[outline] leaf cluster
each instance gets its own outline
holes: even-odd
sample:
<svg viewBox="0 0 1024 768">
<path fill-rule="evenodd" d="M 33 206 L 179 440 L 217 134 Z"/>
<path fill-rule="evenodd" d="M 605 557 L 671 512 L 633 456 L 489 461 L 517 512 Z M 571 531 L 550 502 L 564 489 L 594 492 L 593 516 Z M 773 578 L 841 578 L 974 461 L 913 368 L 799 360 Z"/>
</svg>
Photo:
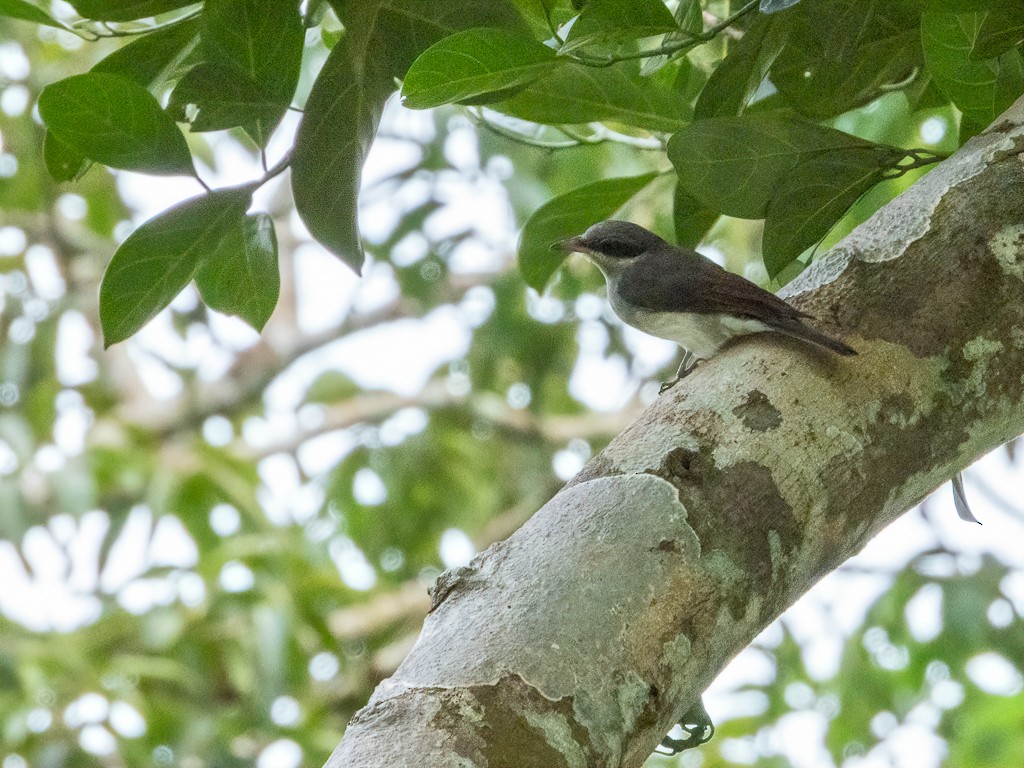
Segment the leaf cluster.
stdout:
<svg viewBox="0 0 1024 768">
<path fill-rule="evenodd" d="M 676 178 L 675 231 L 684 245 L 696 245 L 721 215 L 765 220 L 763 256 L 770 276 L 779 276 L 828 233 L 858 199 L 878 184 L 941 158 L 938 152 L 874 141 L 840 130 L 844 116 L 890 94 L 902 94 L 911 110 L 946 106 L 960 113 L 960 142 L 981 129 L 1023 91 L 1024 7 L 1018 2 L 930 0 L 815 0 L 811 2 L 752 0 L 732 12 L 724 2 L 687 0 L 670 9 L 660 0 L 591 0 L 577 7 L 562 0 L 475 0 L 424 4 L 411 0 L 301 5 L 294 0 L 207 0 L 201 6 L 176 0 L 78 0 L 79 33 L 114 32 L 134 38 L 87 72 L 53 83 L 41 95 L 38 108 L 47 128 L 46 165 L 57 180 L 78 179 L 92 162 L 143 173 L 196 175 L 195 164 L 177 122 L 192 131 L 239 130 L 261 152 L 296 99 L 308 28 L 340 17 L 342 33 L 325 26 L 317 43 L 331 48 L 308 93 L 293 148 L 251 190 L 290 166 L 296 208 L 312 235 L 358 271 L 363 259 L 357 212 L 361 170 L 387 101 L 401 80 L 403 103 L 412 109 L 461 104 L 486 123 L 529 142 L 522 121 L 560 129 L 570 142 L 649 140 L 661 146 Z M 211 192 L 144 225 L 116 256 L 100 303 L 107 345 L 127 338 L 171 300 L 175 291 L 194 278 L 206 302 L 261 329 L 277 301 L 272 224 L 249 218 L 243 205 L 222 207 Z M 524 228 L 520 265 L 529 284 L 540 290 L 557 266 L 546 245 L 615 212 L 644 191 L 643 176 L 601 181 L 549 201 Z M 64 25 L 30 2 L 9 0 L 2 14 L 38 23 Z M 166 248 L 150 248 L 169 227 L 180 234 Z"/>
</svg>

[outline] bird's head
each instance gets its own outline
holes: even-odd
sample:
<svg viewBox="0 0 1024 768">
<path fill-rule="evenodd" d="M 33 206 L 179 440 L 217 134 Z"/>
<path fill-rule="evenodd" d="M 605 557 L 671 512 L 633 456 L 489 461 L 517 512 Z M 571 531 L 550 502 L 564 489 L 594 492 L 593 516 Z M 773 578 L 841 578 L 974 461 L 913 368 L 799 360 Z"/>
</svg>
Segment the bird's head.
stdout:
<svg viewBox="0 0 1024 768">
<path fill-rule="evenodd" d="M 613 274 L 633 261 L 636 257 L 665 243 L 661 238 L 641 226 L 626 221 L 608 220 L 593 225 L 581 235 L 556 243 L 553 247 L 567 253 L 578 252 L 585 254 L 599 266 L 606 275 Z"/>
</svg>

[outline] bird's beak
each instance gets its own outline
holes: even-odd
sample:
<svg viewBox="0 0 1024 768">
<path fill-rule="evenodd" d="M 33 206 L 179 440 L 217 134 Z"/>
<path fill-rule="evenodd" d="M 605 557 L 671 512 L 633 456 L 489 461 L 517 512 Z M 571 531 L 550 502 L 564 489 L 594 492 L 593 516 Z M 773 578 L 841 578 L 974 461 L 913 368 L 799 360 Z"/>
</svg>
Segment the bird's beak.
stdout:
<svg viewBox="0 0 1024 768">
<path fill-rule="evenodd" d="M 582 252 L 585 250 L 581 244 L 579 237 L 573 237 L 571 238 L 556 242 L 550 246 L 550 250 L 554 251 L 558 251 L 564 254 L 568 254 L 574 252 Z"/>
</svg>

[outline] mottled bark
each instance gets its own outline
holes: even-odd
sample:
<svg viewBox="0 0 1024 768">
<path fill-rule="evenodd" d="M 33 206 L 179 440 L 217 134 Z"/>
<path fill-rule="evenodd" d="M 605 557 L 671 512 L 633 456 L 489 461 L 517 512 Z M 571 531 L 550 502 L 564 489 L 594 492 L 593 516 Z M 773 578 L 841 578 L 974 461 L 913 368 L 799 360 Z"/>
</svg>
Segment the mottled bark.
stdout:
<svg viewBox="0 0 1024 768">
<path fill-rule="evenodd" d="M 813 584 L 862 548 L 875 533 L 984 453 L 1024 430 L 1024 101 L 864 224 L 788 288 L 789 300 L 819 318 L 819 328 L 843 335 L 861 354 L 841 359 L 775 335 L 748 337 L 708 362 L 650 407 L 517 533 L 478 556 L 469 567 L 443 576 L 420 639 L 404 663 L 353 719 L 329 767 L 638 767 L 728 661 Z"/>
</svg>

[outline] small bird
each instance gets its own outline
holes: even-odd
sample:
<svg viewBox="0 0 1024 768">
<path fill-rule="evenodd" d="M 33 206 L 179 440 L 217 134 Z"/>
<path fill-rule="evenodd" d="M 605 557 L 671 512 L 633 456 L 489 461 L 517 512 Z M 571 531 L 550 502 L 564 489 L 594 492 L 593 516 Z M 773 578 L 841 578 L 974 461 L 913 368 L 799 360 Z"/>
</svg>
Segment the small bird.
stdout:
<svg viewBox="0 0 1024 768">
<path fill-rule="evenodd" d="M 630 222 L 609 220 L 591 226 L 584 234 L 553 244 L 553 248 L 585 254 L 599 267 L 605 277 L 610 305 L 623 322 L 646 333 L 675 342 L 685 350 L 675 379 L 662 385 L 663 392 L 691 372 L 697 361 L 712 357 L 730 340 L 739 336 L 768 331 L 774 331 L 809 342 L 845 356 L 858 354 L 850 346 L 802 323 L 810 316 L 742 277 L 726 270 L 693 250 L 672 245 L 648 230 Z"/>
</svg>

